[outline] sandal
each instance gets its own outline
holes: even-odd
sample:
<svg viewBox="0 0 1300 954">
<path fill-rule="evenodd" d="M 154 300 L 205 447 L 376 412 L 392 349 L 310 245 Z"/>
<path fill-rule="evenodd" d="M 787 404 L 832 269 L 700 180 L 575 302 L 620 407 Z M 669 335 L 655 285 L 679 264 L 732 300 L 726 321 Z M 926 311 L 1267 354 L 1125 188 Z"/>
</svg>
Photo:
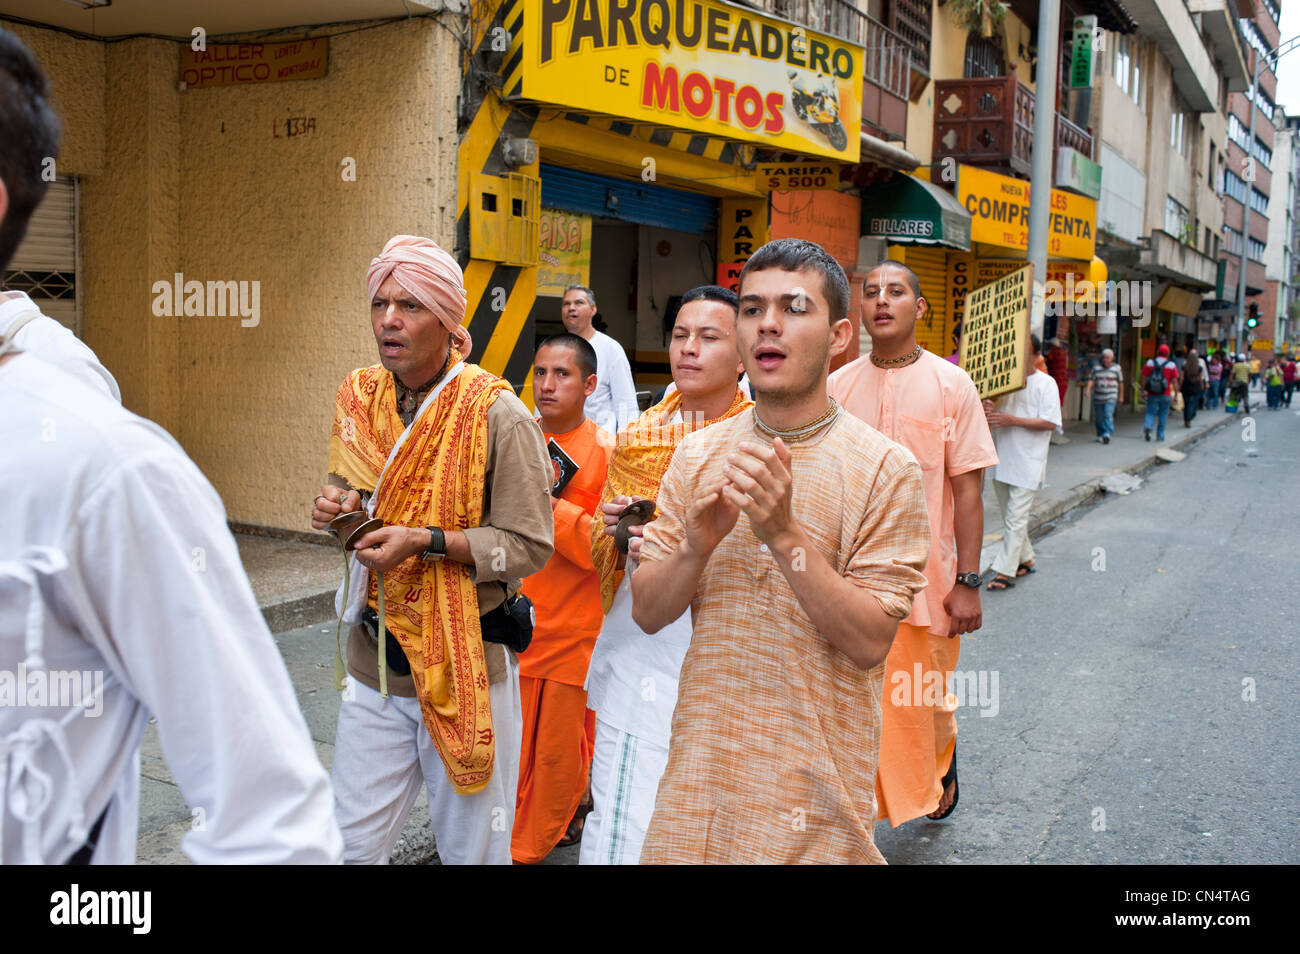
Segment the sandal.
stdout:
<svg viewBox="0 0 1300 954">
<path fill-rule="evenodd" d="M 1019 578 L 1037 572 L 1033 563 L 1021 563 L 1018 567 L 1016 573 L 1016 577 Z"/>
<path fill-rule="evenodd" d="M 947 810 L 939 814 L 932 814 L 925 816 L 932 820 L 941 820 L 947 818 L 956 809 L 959 799 L 959 790 L 956 755 L 956 748 L 954 744 L 954 750 L 949 770 L 941 780 L 945 793 L 950 783 L 953 787 L 953 800 Z"/>
<path fill-rule="evenodd" d="M 1014 588 L 1016 584 L 1010 580 L 1001 576 L 996 576 L 985 588 L 990 591 L 999 591 Z"/>
<path fill-rule="evenodd" d="M 564 836 L 557 842 L 556 847 L 567 847 L 580 843 L 585 825 L 585 818 L 594 808 L 594 804 L 580 804 L 569 824 Z"/>
</svg>

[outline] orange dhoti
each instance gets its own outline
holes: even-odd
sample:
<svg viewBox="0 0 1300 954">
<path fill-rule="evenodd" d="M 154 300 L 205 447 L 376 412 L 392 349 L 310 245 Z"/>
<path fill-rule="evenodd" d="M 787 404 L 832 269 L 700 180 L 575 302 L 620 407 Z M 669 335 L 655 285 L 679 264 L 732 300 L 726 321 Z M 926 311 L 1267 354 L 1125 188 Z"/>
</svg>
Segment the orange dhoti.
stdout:
<svg viewBox="0 0 1300 954">
<path fill-rule="evenodd" d="M 586 690 L 547 679 L 520 676 L 520 685 L 523 731 L 516 809 L 511 848 L 513 860 L 519 863 L 534 864 L 545 858 L 562 838 L 586 790 L 595 737 L 595 714 L 586 707 Z"/>
<path fill-rule="evenodd" d="M 876 785 L 879 819 L 888 819 L 892 827 L 937 810 L 943 793 L 942 777 L 947 773 L 955 747 L 957 698 L 946 692 L 960 652 L 960 637 L 938 636 L 920 627 L 901 622 L 887 659 L 882 701 L 882 733 Z"/>
</svg>

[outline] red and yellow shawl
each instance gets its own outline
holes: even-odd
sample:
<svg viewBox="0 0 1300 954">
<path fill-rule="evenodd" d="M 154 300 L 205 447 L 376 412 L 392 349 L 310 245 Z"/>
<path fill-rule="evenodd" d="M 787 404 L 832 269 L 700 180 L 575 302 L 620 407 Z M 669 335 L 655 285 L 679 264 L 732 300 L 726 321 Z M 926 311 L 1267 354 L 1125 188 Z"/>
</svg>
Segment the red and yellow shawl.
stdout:
<svg viewBox="0 0 1300 954">
<path fill-rule="evenodd" d="M 619 494 L 656 500 L 660 484 L 677 446 L 686 435 L 698 429 L 731 417 L 751 407 L 753 403 L 737 388 L 733 402 L 721 418 L 713 420 L 670 423 L 680 409 L 682 398 L 679 391 L 675 391 L 642 415 L 619 434 L 602 495 L 602 503 L 608 503 Z M 603 611 L 607 614 L 625 571 L 617 569 L 618 552 L 611 537 L 605 533 L 605 525 L 599 511 L 591 523 L 593 559 L 600 580 Z"/>
<path fill-rule="evenodd" d="M 448 560 L 435 563 L 413 557 L 384 574 L 386 622 L 408 657 L 423 719 L 457 793 L 470 794 L 482 790 L 491 778 L 494 762 L 494 736 L 488 676 L 481 637 L 477 593 L 467 565 Z M 418 418 L 387 471 L 375 502 L 375 516 L 389 524 L 413 527 L 438 526 L 449 532 L 481 525 L 489 446 L 487 409 L 509 385 L 499 377 L 468 363 Z M 405 428 L 397 411 L 393 376 L 381 366 L 355 370 L 339 388 L 330 445 L 330 470 L 357 488 L 372 493 L 394 444 Z M 377 604 L 377 580 L 371 575 L 369 603 Z"/>
</svg>

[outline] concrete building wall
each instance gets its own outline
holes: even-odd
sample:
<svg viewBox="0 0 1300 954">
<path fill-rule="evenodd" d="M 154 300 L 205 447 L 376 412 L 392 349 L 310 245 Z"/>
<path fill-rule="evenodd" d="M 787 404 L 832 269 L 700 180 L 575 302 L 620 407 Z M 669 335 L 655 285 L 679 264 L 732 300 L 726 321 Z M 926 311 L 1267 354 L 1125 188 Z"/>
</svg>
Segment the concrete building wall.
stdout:
<svg viewBox="0 0 1300 954">
<path fill-rule="evenodd" d="M 393 233 L 424 234 L 451 248 L 456 210 L 456 104 L 460 85 L 459 52 L 453 36 L 430 19 L 418 18 L 330 38 L 328 75 L 320 80 L 177 91 L 180 45 L 166 40 L 136 39 L 108 44 L 35 28 L 16 28 L 49 73 L 67 130 L 59 173 L 80 177 L 84 337 L 118 379 L 127 407 L 166 426 L 214 484 L 232 521 L 305 530 L 307 505 L 324 478 L 334 394 L 347 371 L 377 361 L 364 288 L 365 268 Z M 260 283 L 258 325 L 246 328 L 239 317 L 155 317 L 153 285 L 179 272 L 188 280 Z M 343 180 L 344 158 L 355 159 L 355 181 Z"/>
</svg>

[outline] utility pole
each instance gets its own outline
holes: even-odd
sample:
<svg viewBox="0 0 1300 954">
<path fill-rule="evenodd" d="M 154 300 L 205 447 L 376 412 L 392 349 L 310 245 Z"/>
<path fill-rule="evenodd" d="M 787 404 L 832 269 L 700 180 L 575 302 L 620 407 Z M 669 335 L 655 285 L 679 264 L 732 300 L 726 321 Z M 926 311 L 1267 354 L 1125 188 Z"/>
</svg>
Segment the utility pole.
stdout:
<svg viewBox="0 0 1300 954">
<path fill-rule="evenodd" d="M 1236 353 L 1245 353 L 1245 309 L 1247 253 L 1249 245 L 1249 231 L 1251 215 L 1251 203 L 1254 175 L 1242 176 L 1245 181 L 1245 191 L 1237 300 L 1236 333 Z M 1250 88 L 1250 114 L 1247 150 L 1247 166 L 1242 173 L 1251 168 L 1254 161 L 1254 148 L 1256 113 L 1256 101 L 1258 96 L 1259 68 L 1261 56 L 1259 50 L 1253 50 L 1252 84 Z"/>
<path fill-rule="evenodd" d="M 1055 137 L 1056 99 L 1058 82 L 1060 27 L 1060 0 L 1039 0 L 1037 76 L 1035 86 L 1034 147 L 1032 152 L 1031 195 L 1028 243 L 1029 261 L 1034 265 L 1035 305 L 1031 319 L 1031 331 L 1041 337 L 1043 330 L 1043 313 L 1042 298 L 1047 272 L 1047 248 Z"/>
</svg>

